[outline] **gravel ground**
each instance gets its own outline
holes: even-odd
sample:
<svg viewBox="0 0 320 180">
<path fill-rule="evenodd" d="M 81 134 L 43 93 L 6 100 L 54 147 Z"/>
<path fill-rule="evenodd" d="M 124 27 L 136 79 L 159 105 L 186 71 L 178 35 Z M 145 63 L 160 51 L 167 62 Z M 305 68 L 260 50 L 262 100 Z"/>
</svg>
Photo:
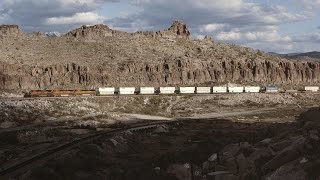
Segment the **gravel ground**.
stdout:
<svg viewBox="0 0 320 180">
<path fill-rule="evenodd" d="M 4 100 L 0 100 L 0 127 L 5 128 L 35 123 L 52 121 L 75 120 L 80 122 L 89 121 L 96 123 L 102 122 L 105 123 L 113 123 L 125 118 L 129 114 L 151 115 L 170 118 L 175 117 L 188 117 L 197 116 L 202 114 L 217 113 L 229 111 L 237 111 L 255 108 L 270 107 L 285 107 L 283 106 L 308 107 L 317 104 L 317 99 L 320 99 L 320 95 L 316 94 L 231 94 L 221 95 L 199 96 L 147 96 L 127 97 L 123 96 L 117 97 L 96 97 L 74 98 L 52 99 L 41 99 L 17 101 Z"/>
</svg>

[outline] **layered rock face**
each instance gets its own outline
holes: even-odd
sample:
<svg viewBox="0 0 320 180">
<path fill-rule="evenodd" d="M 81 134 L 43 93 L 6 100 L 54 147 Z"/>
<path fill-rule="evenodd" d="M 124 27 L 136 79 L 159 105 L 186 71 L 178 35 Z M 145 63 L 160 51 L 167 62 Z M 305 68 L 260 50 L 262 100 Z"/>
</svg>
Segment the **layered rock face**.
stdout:
<svg viewBox="0 0 320 180">
<path fill-rule="evenodd" d="M 90 89 L 106 86 L 176 86 L 217 85 L 227 83 L 236 83 L 258 85 L 264 85 L 268 83 L 274 83 L 280 85 L 320 85 L 320 62 L 295 61 L 269 56 L 258 51 L 238 46 L 215 43 L 208 37 L 201 41 L 190 40 L 190 33 L 186 25 L 176 20 L 168 30 L 153 32 L 128 33 L 113 30 L 104 25 L 84 26 L 68 33 L 63 37 L 52 38 L 30 39 L 19 38 L 15 39 L 4 37 L 0 38 L 1 43 L 7 45 L 0 47 L 0 89 L 9 90 L 50 89 L 71 89 L 75 88 Z M 15 34 L 19 36 L 20 30 L 18 26 L 0 26 L 1 34 Z"/>
<path fill-rule="evenodd" d="M 0 28 L 0 36 L 6 36 L 15 37 L 23 34 L 20 28 L 18 27 L 20 26 L 14 25 L 1 25 Z"/>
<path fill-rule="evenodd" d="M 0 89 L 42 89 L 59 88 L 63 89 L 74 88 L 80 88 L 87 89 L 105 86 L 156 86 L 179 85 L 212 85 L 221 83 L 232 82 L 246 84 L 265 84 L 269 83 L 298 85 L 305 84 L 315 84 L 319 83 L 320 77 L 320 63 L 315 63 L 305 62 L 301 63 L 297 62 L 280 62 L 264 61 L 260 62 L 250 61 L 245 62 L 233 61 L 226 61 L 216 62 L 212 61 L 200 62 L 195 62 L 192 60 L 177 60 L 170 62 L 162 62 L 158 64 L 140 63 L 124 63 L 111 66 L 107 65 L 83 66 L 76 64 L 60 64 L 42 67 L 32 67 L 25 65 L 18 65 L 0 64 Z"/>
</svg>

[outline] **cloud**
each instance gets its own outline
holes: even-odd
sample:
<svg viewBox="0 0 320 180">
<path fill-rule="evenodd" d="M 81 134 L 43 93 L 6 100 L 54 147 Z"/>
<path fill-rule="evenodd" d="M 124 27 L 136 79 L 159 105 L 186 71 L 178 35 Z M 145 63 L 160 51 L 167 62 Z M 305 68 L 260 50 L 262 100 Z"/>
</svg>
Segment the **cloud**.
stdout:
<svg viewBox="0 0 320 180">
<path fill-rule="evenodd" d="M 320 32 L 314 32 L 312 33 L 308 33 L 297 36 L 295 36 L 293 40 L 295 41 L 293 42 L 306 43 L 320 43 Z"/>
<path fill-rule="evenodd" d="M 319 9 L 320 7 L 320 0 L 296 0 L 296 2 L 302 4 L 305 8 L 310 9 Z"/>
<path fill-rule="evenodd" d="M 277 5 L 272 5 L 257 3 L 258 0 L 151 0 L 132 0 L 122 1 L 121 6 L 125 3 L 129 3 L 135 11 L 129 11 L 121 14 L 117 17 L 112 19 L 105 17 L 98 13 L 99 8 L 107 2 L 118 2 L 121 0 L 0 0 L 0 24 L 18 24 L 22 26 L 24 30 L 31 31 L 58 31 L 63 32 L 84 24 L 90 25 L 104 22 L 106 24 L 114 28 L 126 31 L 157 30 L 168 28 L 171 22 L 175 20 L 182 20 L 187 24 L 192 33 L 194 38 L 202 38 L 206 35 L 210 35 L 219 41 L 224 41 L 232 43 L 240 44 L 269 51 L 278 48 L 283 51 L 288 50 L 294 50 L 301 47 L 300 43 L 313 43 L 318 42 L 316 33 L 298 36 L 288 35 L 283 30 L 285 25 L 297 22 L 302 22 L 313 16 L 300 8 L 291 11 L 285 7 Z M 315 9 L 320 6 L 320 0 L 293 0 L 302 7 Z"/>
<path fill-rule="evenodd" d="M 279 32 L 278 28 L 272 26 L 263 30 L 259 29 L 256 30 L 250 29 L 251 31 L 245 30 L 247 29 L 236 28 L 230 31 L 226 32 L 219 32 L 219 33 L 215 35 L 215 39 L 221 41 L 240 44 L 243 45 L 253 47 L 259 49 L 261 49 L 268 52 L 284 52 L 289 51 L 294 49 L 294 43 L 291 37 L 287 35 L 283 35 Z"/>
<path fill-rule="evenodd" d="M 223 28 L 227 25 L 224 24 L 209 24 L 205 25 L 204 24 L 201 28 L 200 26 L 200 32 L 203 33 L 214 32 Z"/>
<path fill-rule="evenodd" d="M 227 41 L 231 41 L 240 40 L 242 38 L 242 34 L 240 32 L 236 31 L 230 31 L 228 32 L 221 32 L 216 36 L 218 40 Z"/>
<path fill-rule="evenodd" d="M 261 48 L 267 50 L 274 50 L 273 47 L 279 46 L 283 46 L 282 50 L 288 50 L 294 48 L 292 40 L 292 37 L 282 33 L 279 27 L 286 24 L 304 21 L 310 17 L 306 14 L 297 12 L 291 12 L 286 8 L 281 6 L 261 4 L 249 2 L 245 0 L 192 0 L 132 0 L 131 3 L 140 10 L 135 13 L 127 16 L 107 20 L 106 23 L 116 27 L 120 27 L 134 32 L 136 29 L 145 30 L 149 27 L 155 30 L 163 29 L 168 27 L 172 21 L 177 19 L 185 22 L 190 28 L 194 38 L 202 38 L 206 35 L 213 36 L 216 40 L 239 44 L 249 45 L 255 48 Z"/>
<path fill-rule="evenodd" d="M 249 25 L 253 26 L 266 25 L 273 25 L 301 21 L 307 18 L 304 14 L 295 13 L 291 13 L 285 8 L 278 6 L 273 6 L 261 5 L 253 3 L 248 3 L 241 0 L 196 0 L 198 1 L 190 0 L 160 0 L 162 1 L 154 0 L 136 0 L 134 5 L 140 8 L 140 12 L 116 19 L 112 22 L 122 26 L 131 27 L 131 22 L 138 19 L 146 21 L 149 24 L 155 27 L 159 26 L 159 24 L 164 24 L 173 19 L 179 19 L 185 21 L 190 25 L 193 26 L 213 24 L 232 24 L 235 26 L 242 26 Z"/>
<path fill-rule="evenodd" d="M 100 16 L 96 13 L 92 12 L 86 12 L 84 13 L 77 13 L 71 16 L 67 17 L 55 17 L 47 18 L 46 20 L 46 24 L 49 25 L 59 25 L 76 24 L 82 24 L 89 25 L 102 23 L 104 21 L 104 17 Z"/>
<path fill-rule="evenodd" d="M 58 25 L 62 26 L 55 26 L 55 30 L 59 30 L 63 31 L 67 30 L 72 27 L 81 23 L 101 22 L 101 16 L 96 13 L 103 3 L 108 2 L 118 2 L 118 0 L 0 0 L 0 24 L 18 24 L 23 27 L 24 30 L 30 31 L 34 30 L 41 31 L 53 30 L 51 24 Z M 78 19 L 82 17 L 84 20 L 82 21 Z M 88 15 L 88 17 L 84 17 L 84 15 Z"/>
</svg>

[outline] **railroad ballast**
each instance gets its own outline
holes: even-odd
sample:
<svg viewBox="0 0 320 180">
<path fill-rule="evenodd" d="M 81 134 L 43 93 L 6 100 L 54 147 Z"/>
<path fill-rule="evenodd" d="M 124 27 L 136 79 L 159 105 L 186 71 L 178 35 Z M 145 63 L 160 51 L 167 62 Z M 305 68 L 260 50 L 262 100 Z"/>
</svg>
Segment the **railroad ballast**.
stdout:
<svg viewBox="0 0 320 180">
<path fill-rule="evenodd" d="M 202 87 L 121 87 L 117 88 L 113 87 L 106 87 L 98 88 L 95 90 L 32 90 L 24 95 L 27 97 L 51 97 L 74 96 L 79 96 L 77 95 L 86 96 L 99 96 L 122 95 L 159 95 L 182 94 L 214 94 L 237 93 L 276 93 L 289 92 L 287 93 L 294 92 L 319 92 L 319 86 L 307 86 L 302 90 L 281 90 L 277 86 L 273 85 L 269 85 L 264 87 L 254 86 L 240 86 L 230 87 L 224 86 Z"/>
</svg>

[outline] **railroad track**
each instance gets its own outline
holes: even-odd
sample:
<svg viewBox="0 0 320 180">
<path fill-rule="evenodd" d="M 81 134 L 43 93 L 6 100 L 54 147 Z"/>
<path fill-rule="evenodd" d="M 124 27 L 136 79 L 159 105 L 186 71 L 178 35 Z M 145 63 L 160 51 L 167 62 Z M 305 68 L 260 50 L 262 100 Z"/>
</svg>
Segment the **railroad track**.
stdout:
<svg viewBox="0 0 320 180">
<path fill-rule="evenodd" d="M 154 122 L 150 123 L 138 124 L 123 128 L 119 129 L 111 130 L 110 131 L 98 132 L 82 138 L 63 144 L 55 148 L 53 148 L 46 150 L 46 151 L 19 161 L 7 166 L 8 167 L 0 167 L 0 178 L 9 178 L 9 174 L 10 175 L 34 163 L 45 159 L 53 156 L 56 154 L 61 153 L 67 150 L 69 150 L 75 147 L 98 139 L 104 136 L 110 136 L 115 134 L 124 132 L 129 131 L 134 132 L 152 129 L 154 129 L 161 125 L 169 124 L 179 122 L 176 120 L 172 120 L 174 121 L 162 121 Z"/>
<path fill-rule="evenodd" d="M 13 98 L 7 97 L 0 97 L 0 101 L 19 101 L 32 100 L 47 99 L 45 100 L 54 99 L 66 99 L 89 98 L 103 98 L 122 97 L 153 97 L 172 96 L 199 96 L 218 95 L 231 95 L 233 94 L 225 93 L 220 93 L 222 94 L 217 93 L 215 94 L 153 94 L 145 95 L 141 94 L 129 95 L 113 95 L 99 96 L 95 95 L 89 96 L 83 96 L 79 95 L 75 96 L 61 96 L 49 97 L 45 96 L 39 97 L 11 97 Z"/>
<path fill-rule="evenodd" d="M 80 98 L 78 99 L 85 98 L 101 98 L 120 97 L 148 97 L 152 96 L 156 97 L 167 96 L 201 96 L 220 95 L 230 95 L 230 96 L 238 94 L 257 94 L 255 93 L 216 93 L 212 94 L 154 94 L 144 95 L 140 94 L 136 95 L 119 95 L 99 96 L 95 96 L 97 95 L 89 96 L 83 96 L 79 95 L 75 96 L 65 96 L 45 97 L 18 97 L 14 98 L 0 97 L 0 102 L 3 101 L 24 101 L 29 100 L 29 101 L 33 100 L 46 99 L 46 100 L 53 99 L 71 99 L 69 98 L 75 99 Z M 293 92 L 286 92 L 270 93 L 266 93 L 270 95 L 285 94 L 290 94 L 294 93 L 305 94 L 312 94 L 316 95 L 320 94 L 320 92 L 306 92 L 297 91 Z M 266 94 L 264 93 L 257 93 L 260 94 Z"/>
</svg>

